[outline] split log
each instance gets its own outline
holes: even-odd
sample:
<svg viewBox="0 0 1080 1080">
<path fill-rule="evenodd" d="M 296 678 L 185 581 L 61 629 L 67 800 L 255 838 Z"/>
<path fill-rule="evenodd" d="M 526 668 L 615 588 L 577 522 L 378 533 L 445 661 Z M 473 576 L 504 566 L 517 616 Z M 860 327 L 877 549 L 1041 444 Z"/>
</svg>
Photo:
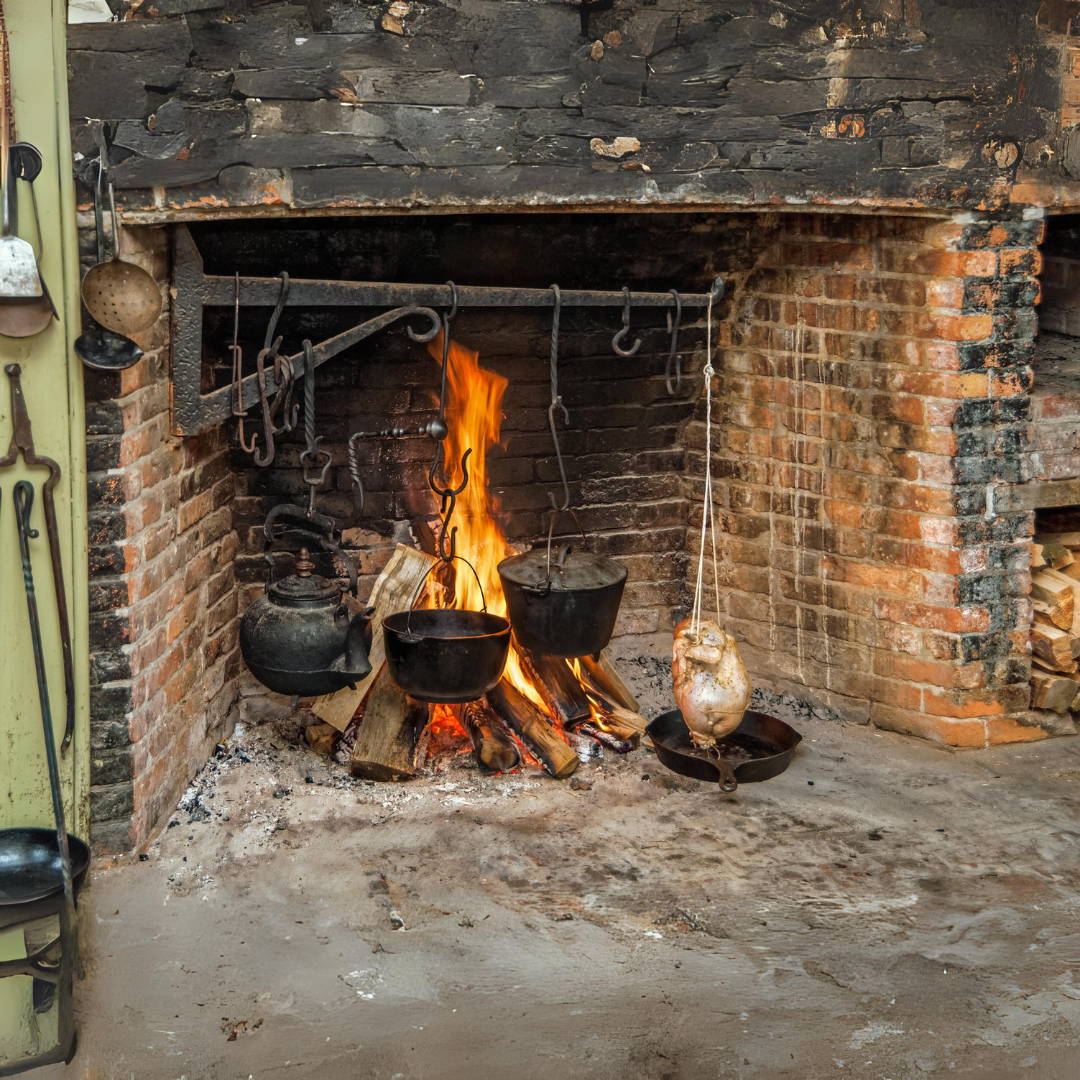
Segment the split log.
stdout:
<svg viewBox="0 0 1080 1080">
<path fill-rule="evenodd" d="M 545 656 L 536 656 L 521 649 L 522 659 L 549 708 L 560 720 L 564 726 L 568 728 L 581 721 L 586 720 L 592 715 L 591 705 L 585 689 L 565 659 Z"/>
<path fill-rule="evenodd" d="M 1032 708 L 1046 709 L 1060 713 L 1067 712 L 1076 698 L 1080 685 L 1073 679 L 1057 675 L 1033 672 L 1031 683 L 1032 690 L 1031 703 Z"/>
<path fill-rule="evenodd" d="M 415 775 L 415 750 L 418 737 L 429 718 L 429 705 L 408 697 L 393 679 L 385 663 L 380 668 L 365 707 L 350 761 L 352 775 L 366 779 L 380 781 L 408 780 Z"/>
<path fill-rule="evenodd" d="M 1044 568 L 1032 576 L 1032 599 L 1047 605 L 1052 623 L 1062 629 L 1071 629 L 1076 606 L 1073 580 L 1050 568 Z"/>
<path fill-rule="evenodd" d="M 1057 670 L 1075 670 L 1076 666 L 1072 652 L 1072 635 L 1054 626 L 1043 625 L 1037 622 L 1032 626 L 1031 637 L 1032 652 L 1046 661 Z"/>
<path fill-rule="evenodd" d="M 1075 674 L 1080 668 L 1075 662 L 1073 664 L 1062 666 L 1050 663 L 1039 656 L 1032 654 L 1032 664 L 1034 668 L 1054 674 Z"/>
<path fill-rule="evenodd" d="M 1043 548 L 1043 556 L 1053 570 L 1061 570 L 1075 562 L 1075 558 L 1070 550 L 1059 544 L 1045 544 Z"/>
<path fill-rule="evenodd" d="M 385 659 L 382 622 L 385 616 L 407 608 L 421 580 L 435 561 L 432 557 L 414 548 L 400 544 L 376 581 L 367 605 L 375 610 L 372 619 L 372 639 L 369 655 L 372 671 L 365 679 L 357 683 L 355 690 L 345 688 L 333 694 L 320 696 L 312 706 L 312 710 L 320 719 L 341 731 L 345 730 L 371 687 Z"/>
<path fill-rule="evenodd" d="M 488 694 L 488 701 L 499 717 L 519 736 L 553 776 L 559 779 L 565 779 L 575 771 L 579 764 L 579 757 L 554 729 L 548 719 L 536 705 L 503 678 Z"/>
<path fill-rule="evenodd" d="M 470 737 L 478 765 L 491 772 L 508 772 L 520 764 L 520 756 L 513 739 L 487 701 L 482 699 L 460 705 L 460 716 L 463 726 Z"/>
<path fill-rule="evenodd" d="M 321 722 L 304 727 L 304 736 L 308 745 L 318 752 L 329 755 L 332 751 L 335 742 L 341 733 L 331 725 Z"/>
<path fill-rule="evenodd" d="M 623 708 L 635 713 L 639 710 L 638 702 L 631 693 L 606 655 L 603 651 L 598 662 L 589 657 L 580 658 L 581 669 L 592 686 L 603 695 Z"/>
</svg>

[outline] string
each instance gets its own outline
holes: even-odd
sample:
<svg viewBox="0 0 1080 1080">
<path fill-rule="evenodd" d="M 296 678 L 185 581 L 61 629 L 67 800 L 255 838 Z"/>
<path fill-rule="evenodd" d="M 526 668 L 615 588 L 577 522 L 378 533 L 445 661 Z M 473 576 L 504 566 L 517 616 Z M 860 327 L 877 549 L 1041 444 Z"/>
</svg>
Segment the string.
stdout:
<svg viewBox="0 0 1080 1080">
<path fill-rule="evenodd" d="M 711 331 L 712 323 L 712 298 L 710 294 L 707 310 L 707 337 L 706 362 L 703 369 L 706 393 L 706 444 L 704 490 L 705 503 L 703 507 L 697 576 L 691 618 L 691 635 L 694 640 L 700 639 L 701 614 L 703 595 L 704 560 L 706 528 L 711 534 L 712 562 L 717 618 L 720 610 L 714 509 L 712 496 L 711 449 L 712 422 L 711 417 L 712 397 L 711 390 L 712 378 L 715 372 L 712 362 Z"/>
</svg>

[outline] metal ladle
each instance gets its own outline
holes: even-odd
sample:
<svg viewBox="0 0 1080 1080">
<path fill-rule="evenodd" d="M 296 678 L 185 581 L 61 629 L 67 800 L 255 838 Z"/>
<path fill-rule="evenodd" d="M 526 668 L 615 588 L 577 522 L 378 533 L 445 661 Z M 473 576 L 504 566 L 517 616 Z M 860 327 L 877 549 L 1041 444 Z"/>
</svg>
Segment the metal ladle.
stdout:
<svg viewBox="0 0 1080 1080">
<path fill-rule="evenodd" d="M 131 339 L 104 327 L 94 320 L 84 305 L 83 310 L 83 331 L 74 344 L 75 350 L 80 359 L 87 367 L 101 371 L 122 370 L 132 367 L 143 356 L 143 350 Z M 98 256 L 98 265 L 105 264 L 103 211 L 101 201 L 102 166 L 99 159 L 98 180 L 95 195 L 95 216 Z"/>
<path fill-rule="evenodd" d="M 114 255 L 108 262 L 101 262 L 90 268 L 82 282 L 82 298 L 91 316 L 104 328 L 125 336 L 142 332 L 154 324 L 160 316 L 162 305 L 160 289 L 152 276 L 142 268 L 120 258 L 120 239 L 113 184 L 109 183 L 110 204 L 113 222 Z"/>
</svg>

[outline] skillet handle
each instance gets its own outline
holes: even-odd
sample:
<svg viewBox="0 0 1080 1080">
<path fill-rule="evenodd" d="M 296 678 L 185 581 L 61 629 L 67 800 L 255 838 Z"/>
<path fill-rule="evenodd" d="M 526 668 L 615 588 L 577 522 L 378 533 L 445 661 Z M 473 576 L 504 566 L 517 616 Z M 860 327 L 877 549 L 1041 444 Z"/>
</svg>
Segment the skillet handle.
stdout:
<svg viewBox="0 0 1080 1080">
<path fill-rule="evenodd" d="M 710 758 L 710 763 L 716 769 L 718 776 L 718 783 L 720 790 L 726 793 L 734 792 L 738 787 L 738 782 L 732 769 L 723 759 Z"/>
</svg>

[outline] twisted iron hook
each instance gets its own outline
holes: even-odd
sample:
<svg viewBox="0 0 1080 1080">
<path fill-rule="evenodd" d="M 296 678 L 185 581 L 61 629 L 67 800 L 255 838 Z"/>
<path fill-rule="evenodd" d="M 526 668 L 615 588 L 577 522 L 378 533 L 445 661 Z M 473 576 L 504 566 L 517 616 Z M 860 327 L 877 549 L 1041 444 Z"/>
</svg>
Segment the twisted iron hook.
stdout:
<svg viewBox="0 0 1080 1080">
<path fill-rule="evenodd" d="M 264 347 L 257 355 L 256 361 L 259 396 L 262 415 L 266 448 L 263 452 L 256 450 L 253 456 L 254 463 L 260 467 L 268 467 L 275 457 L 274 435 L 276 431 L 273 422 L 272 412 L 267 393 L 265 373 L 265 361 L 270 350 Z"/>
<path fill-rule="evenodd" d="M 562 300 L 559 285 L 552 285 L 553 298 L 553 317 L 551 335 L 550 370 L 551 401 L 548 410 L 548 418 L 563 489 L 563 505 L 559 507 L 554 492 L 549 492 L 549 499 L 554 510 L 568 510 L 570 502 L 570 493 L 559 442 L 555 420 L 555 409 L 561 409 L 565 423 L 569 423 L 569 415 L 558 390 L 558 340 Z"/>
<path fill-rule="evenodd" d="M 682 313 L 682 302 L 677 290 L 671 288 L 670 292 L 675 302 L 675 314 L 673 319 L 670 310 L 667 314 L 668 328 L 671 333 L 670 350 L 665 373 L 666 388 L 668 395 L 673 397 L 681 391 L 682 380 L 681 357 L 678 353 L 677 345 Z M 674 368 L 675 382 L 673 389 L 672 382 L 672 374 Z"/>
<path fill-rule="evenodd" d="M 641 338 L 636 338 L 633 345 L 628 349 L 623 349 L 621 343 L 630 332 L 630 318 L 631 306 L 630 291 L 627 286 L 622 289 L 624 300 L 624 307 L 622 319 L 623 324 L 621 329 L 613 336 L 612 346 L 616 354 L 622 357 L 629 357 L 635 355 L 641 347 Z"/>
<path fill-rule="evenodd" d="M 315 511 L 315 491 L 325 483 L 332 461 L 332 454 L 328 451 L 319 449 L 324 437 L 315 435 L 315 398 L 314 375 L 316 367 L 311 341 L 305 338 L 303 345 L 305 361 L 304 384 L 304 419 L 305 449 L 300 456 L 304 481 L 309 488 L 308 515 L 313 515 Z M 312 475 L 312 471 L 322 468 L 318 475 Z M 324 455 L 326 460 L 319 465 Z"/>
</svg>

